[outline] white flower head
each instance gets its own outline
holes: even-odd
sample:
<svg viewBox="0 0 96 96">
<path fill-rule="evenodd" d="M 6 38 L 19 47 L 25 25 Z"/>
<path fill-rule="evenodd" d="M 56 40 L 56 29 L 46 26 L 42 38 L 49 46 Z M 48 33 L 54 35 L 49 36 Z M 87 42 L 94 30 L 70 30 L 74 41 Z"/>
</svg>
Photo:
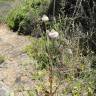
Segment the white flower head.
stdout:
<svg viewBox="0 0 96 96">
<path fill-rule="evenodd" d="M 45 21 L 49 21 L 49 19 L 47 15 L 43 15 L 42 17 L 42 21 L 47 22 Z"/>
<path fill-rule="evenodd" d="M 53 29 L 52 28 L 51 32 L 48 33 L 49 38 L 52 39 L 58 39 L 59 37 L 59 33 Z"/>
<path fill-rule="evenodd" d="M 71 49 L 67 49 L 67 50 L 69 54 L 73 54 L 72 50 Z"/>
</svg>

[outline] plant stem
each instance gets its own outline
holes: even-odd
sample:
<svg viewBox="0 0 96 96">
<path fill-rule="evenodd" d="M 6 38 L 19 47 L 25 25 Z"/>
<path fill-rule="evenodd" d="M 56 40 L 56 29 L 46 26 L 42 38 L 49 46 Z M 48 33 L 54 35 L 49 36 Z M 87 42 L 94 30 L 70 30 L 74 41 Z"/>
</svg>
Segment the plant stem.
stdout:
<svg viewBox="0 0 96 96">
<path fill-rule="evenodd" d="M 53 73 L 52 69 L 52 65 L 49 65 L 49 73 L 50 71 L 49 76 L 50 89 L 50 95 L 48 96 L 53 96 L 52 90 L 53 88 L 52 89 L 53 82 L 53 78 L 52 77 Z"/>
</svg>

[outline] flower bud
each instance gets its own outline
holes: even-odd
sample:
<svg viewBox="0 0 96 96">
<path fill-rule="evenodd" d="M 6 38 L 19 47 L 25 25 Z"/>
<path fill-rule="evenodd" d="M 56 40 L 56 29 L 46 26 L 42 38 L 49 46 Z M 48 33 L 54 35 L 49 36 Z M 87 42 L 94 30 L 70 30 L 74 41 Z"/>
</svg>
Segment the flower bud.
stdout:
<svg viewBox="0 0 96 96">
<path fill-rule="evenodd" d="M 47 22 L 45 21 L 49 21 L 49 19 L 47 15 L 43 15 L 42 17 L 42 21 Z"/>
<path fill-rule="evenodd" d="M 71 49 L 67 49 L 67 50 L 69 54 L 73 54 L 72 50 Z"/>
<path fill-rule="evenodd" d="M 52 39 L 58 39 L 59 37 L 59 33 L 53 29 L 52 28 L 51 32 L 48 33 L 49 38 Z"/>
</svg>

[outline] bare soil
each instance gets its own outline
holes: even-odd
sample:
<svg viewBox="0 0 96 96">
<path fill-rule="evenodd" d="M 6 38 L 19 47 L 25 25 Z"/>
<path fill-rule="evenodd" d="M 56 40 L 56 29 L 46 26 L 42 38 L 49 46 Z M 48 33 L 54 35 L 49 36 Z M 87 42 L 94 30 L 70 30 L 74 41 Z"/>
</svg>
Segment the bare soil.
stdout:
<svg viewBox="0 0 96 96">
<path fill-rule="evenodd" d="M 5 58 L 5 62 L 1 64 L 0 65 L 0 81 L 4 82 L 4 84 L 6 84 L 9 88 L 13 90 L 13 89 L 17 91 L 17 88 L 19 91 L 20 84 L 22 84 L 27 88 L 26 90 L 31 88 L 29 87 L 33 87 L 34 83 L 33 85 L 34 82 L 30 79 L 29 75 L 32 71 L 33 67 L 32 69 L 33 65 L 32 67 L 32 60 L 30 60 L 30 59 L 27 55 L 27 54 L 22 51 L 23 48 L 31 43 L 29 39 L 27 38 L 29 37 L 24 36 L 20 36 L 16 34 L 18 33 L 15 33 L 9 30 L 9 29 L 5 24 L 1 24 L 3 25 L 0 25 L 0 55 L 3 55 Z M 30 63 L 28 67 L 27 65 L 27 68 L 24 69 L 23 64 L 24 62 L 28 63 L 26 62 Z M 17 96 L 19 96 L 18 94 Z"/>
</svg>

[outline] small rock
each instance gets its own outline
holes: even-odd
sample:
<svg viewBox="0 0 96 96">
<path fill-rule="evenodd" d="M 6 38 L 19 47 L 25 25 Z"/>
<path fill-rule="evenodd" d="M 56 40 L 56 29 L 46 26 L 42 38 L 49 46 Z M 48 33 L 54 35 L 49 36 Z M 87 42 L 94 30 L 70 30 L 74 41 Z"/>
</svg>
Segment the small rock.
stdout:
<svg viewBox="0 0 96 96">
<path fill-rule="evenodd" d="M 2 83 L 4 82 L 0 82 L 0 96 L 9 96 L 10 92 L 8 87 L 7 86 Z"/>
<path fill-rule="evenodd" d="M 72 93 L 69 93 L 65 96 L 72 96 Z"/>
<path fill-rule="evenodd" d="M 0 68 L 7 68 L 7 63 L 5 62 L 1 63 L 0 64 Z"/>
</svg>

